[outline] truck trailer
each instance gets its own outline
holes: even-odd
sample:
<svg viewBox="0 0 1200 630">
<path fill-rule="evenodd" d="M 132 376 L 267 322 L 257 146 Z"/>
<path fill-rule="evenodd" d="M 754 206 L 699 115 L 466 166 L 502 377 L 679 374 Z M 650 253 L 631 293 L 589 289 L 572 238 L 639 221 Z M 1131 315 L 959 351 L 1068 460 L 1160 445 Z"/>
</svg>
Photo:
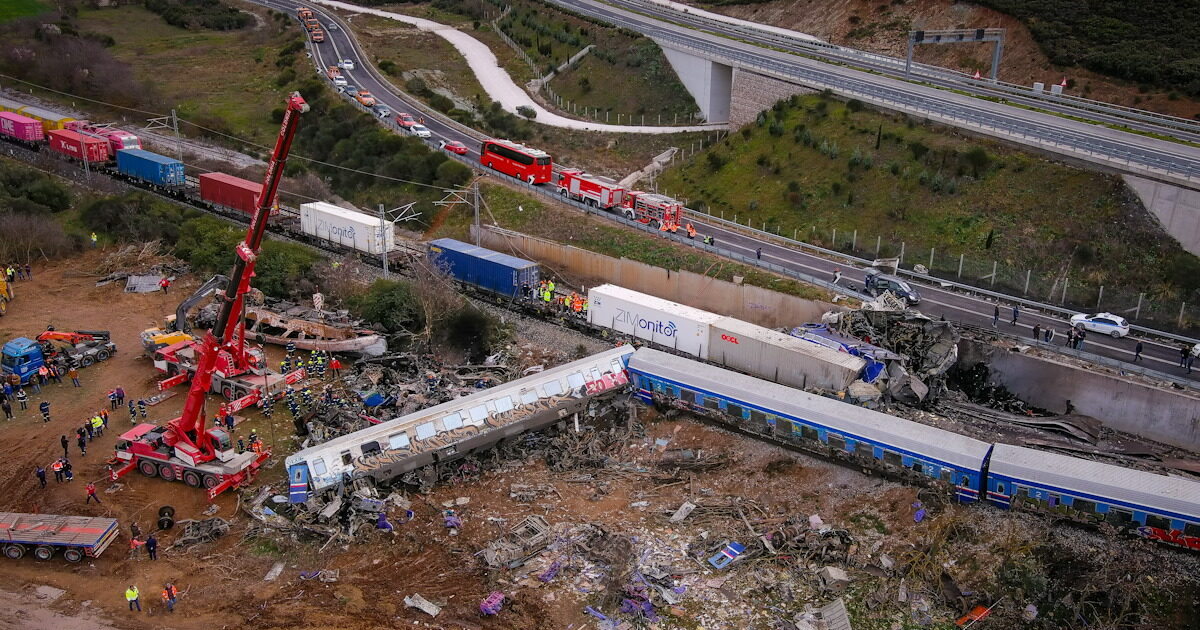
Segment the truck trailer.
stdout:
<svg viewBox="0 0 1200 630">
<path fill-rule="evenodd" d="M 459 281 L 479 287 L 511 299 L 519 297 L 523 286 L 535 288 L 539 285 L 540 267 L 538 263 L 518 258 L 485 248 L 447 238 L 430 241 L 427 250 L 427 260 L 436 268 L 440 269 Z"/>
<path fill-rule="evenodd" d="M 118 522 L 113 518 L 1 512 L 0 517 L 0 546 L 5 556 L 11 559 L 20 559 L 30 550 L 38 560 L 48 560 L 61 550 L 63 558 L 72 563 L 80 562 L 84 557 L 97 558 L 115 540 L 119 532 Z"/>
</svg>

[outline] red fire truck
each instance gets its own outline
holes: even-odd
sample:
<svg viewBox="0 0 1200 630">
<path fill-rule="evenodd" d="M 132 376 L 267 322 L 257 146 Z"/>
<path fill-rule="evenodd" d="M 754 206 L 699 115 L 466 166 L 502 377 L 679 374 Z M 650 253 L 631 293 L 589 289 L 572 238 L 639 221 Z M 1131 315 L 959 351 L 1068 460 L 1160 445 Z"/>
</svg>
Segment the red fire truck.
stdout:
<svg viewBox="0 0 1200 630">
<path fill-rule="evenodd" d="M 559 172 L 558 191 L 561 196 L 583 202 L 593 207 L 598 207 L 610 210 L 623 204 L 627 191 L 609 178 L 588 174 L 576 169 L 567 169 Z"/>
<path fill-rule="evenodd" d="M 551 156 L 546 152 L 506 140 L 490 139 L 482 143 L 480 154 L 480 163 L 499 172 L 524 180 L 531 184 L 543 184 L 551 181 L 553 166 Z"/>
<path fill-rule="evenodd" d="M 684 208 L 683 203 L 673 198 L 661 194 L 638 191 L 629 191 L 625 196 L 621 212 L 629 219 L 667 229 L 683 226 Z"/>
</svg>

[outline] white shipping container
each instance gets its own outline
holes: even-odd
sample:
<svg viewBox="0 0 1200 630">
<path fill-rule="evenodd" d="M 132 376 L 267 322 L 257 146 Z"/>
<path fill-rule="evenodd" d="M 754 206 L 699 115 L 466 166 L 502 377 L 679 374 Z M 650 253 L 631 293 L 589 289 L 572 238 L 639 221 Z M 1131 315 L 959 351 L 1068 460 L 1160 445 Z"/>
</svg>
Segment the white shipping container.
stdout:
<svg viewBox="0 0 1200 630">
<path fill-rule="evenodd" d="M 388 223 L 381 223 L 379 218 L 343 208 L 324 202 L 313 202 L 300 205 L 301 231 L 307 235 L 342 245 L 363 253 L 376 255 L 392 251 L 395 247 L 394 227 Z"/>
<path fill-rule="evenodd" d="M 724 317 L 710 325 L 709 360 L 758 377 L 800 389 L 819 388 L 835 391 L 842 391 L 859 378 L 866 364 L 862 358 L 827 348 L 771 329 L 728 317 Z"/>
<path fill-rule="evenodd" d="M 603 285 L 588 290 L 588 321 L 595 325 L 604 327 L 692 355 L 704 360 L 708 359 L 709 326 L 722 318 L 718 315 L 613 285 Z"/>
</svg>

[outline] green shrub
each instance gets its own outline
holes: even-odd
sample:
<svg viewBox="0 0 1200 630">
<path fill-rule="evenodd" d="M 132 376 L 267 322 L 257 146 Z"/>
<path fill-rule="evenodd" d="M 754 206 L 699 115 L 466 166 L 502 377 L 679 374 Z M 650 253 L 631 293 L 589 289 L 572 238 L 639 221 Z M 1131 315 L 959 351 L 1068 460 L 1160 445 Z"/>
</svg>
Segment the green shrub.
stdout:
<svg viewBox="0 0 1200 630">
<path fill-rule="evenodd" d="M 419 300 L 410 283 L 406 282 L 377 279 L 365 293 L 353 297 L 350 301 L 350 307 L 354 314 L 365 321 L 379 325 L 388 332 L 405 332 L 416 333 L 421 331 L 425 324 L 423 312 Z"/>
</svg>

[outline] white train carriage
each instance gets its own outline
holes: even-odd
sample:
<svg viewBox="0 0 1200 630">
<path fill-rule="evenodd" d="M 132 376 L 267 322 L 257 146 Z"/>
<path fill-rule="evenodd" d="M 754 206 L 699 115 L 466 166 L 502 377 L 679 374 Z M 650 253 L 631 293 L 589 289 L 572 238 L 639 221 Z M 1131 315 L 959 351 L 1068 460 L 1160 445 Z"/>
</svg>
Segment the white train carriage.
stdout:
<svg viewBox="0 0 1200 630">
<path fill-rule="evenodd" d="M 1144 537 L 1200 551 L 1200 483 L 1185 479 L 1125 468 L 1050 452 L 997 443 L 993 450 L 988 469 L 987 501 L 995 506 L 1057 515 L 1087 523 L 1106 522 L 1119 529 L 1131 530 Z"/>
<path fill-rule="evenodd" d="M 952 488 L 961 502 L 973 502 L 979 499 L 984 463 L 990 448 L 990 444 L 964 436 L 816 395 L 652 349 L 642 348 L 629 360 L 629 369 L 638 397 L 648 403 L 656 400 L 670 404 L 677 400 L 693 411 L 747 431 L 794 443 L 798 446 L 880 468 L 905 469 Z"/>
<path fill-rule="evenodd" d="M 334 439 L 291 455 L 286 460 L 290 485 L 289 500 L 294 503 L 306 501 L 310 495 L 358 478 L 369 478 L 375 482 L 383 482 L 424 466 L 453 460 L 495 445 L 506 438 L 541 429 L 581 411 L 596 397 L 615 394 L 629 382 L 625 369 L 634 348 L 623 346 L 541 372 Z"/>
</svg>

